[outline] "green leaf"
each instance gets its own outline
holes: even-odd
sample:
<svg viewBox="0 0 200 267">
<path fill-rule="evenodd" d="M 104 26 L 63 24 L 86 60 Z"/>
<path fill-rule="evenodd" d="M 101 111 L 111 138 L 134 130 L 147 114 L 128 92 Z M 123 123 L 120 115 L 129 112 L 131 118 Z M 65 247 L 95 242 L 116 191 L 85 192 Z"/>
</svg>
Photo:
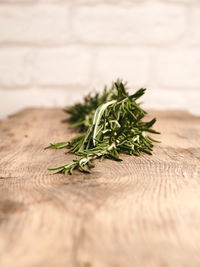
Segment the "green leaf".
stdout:
<svg viewBox="0 0 200 267">
<path fill-rule="evenodd" d="M 160 134 L 156 130 L 151 127 L 157 122 L 155 118 L 147 122 L 143 121 L 147 112 L 141 107 L 142 103 L 136 101 L 145 93 L 146 89 L 142 88 L 136 91 L 134 94 L 130 95 L 127 90 L 126 85 L 123 81 L 118 79 L 108 90 L 105 86 L 103 93 L 95 93 L 87 95 L 84 99 L 82 103 L 78 103 L 65 109 L 65 111 L 69 116 L 67 120 L 73 128 L 82 133 L 69 141 L 52 144 L 45 148 L 53 148 L 58 149 L 66 147 L 69 148 L 68 153 L 73 153 L 78 157 L 71 162 L 55 168 L 50 168 L 50 170 L 67 174 L 71 174 L 76 169 L 82 172 L 90 173 L 89 169 L 94 168 L 93 161 L 98 158 L 102 161 L 105 157 L 117 161 L 121 161 L 120 155 L 124 153 L 133 156 L 139 156 L 143 153 L 152 154 L 153 147 L 153 143 L 158 141 L 147 135 L 148 132 L 152 134 Z"/>
<path fill-rule="evenodd" d="M 52 148 L 56 149 L 60 149 L 66 147 L 68 147 L 69 143 L 70 142 L 60 142 L 58 143 L 52 144 L 52 143 L 48 146 L 43 149 L 47 149 Z"/>
</svg>

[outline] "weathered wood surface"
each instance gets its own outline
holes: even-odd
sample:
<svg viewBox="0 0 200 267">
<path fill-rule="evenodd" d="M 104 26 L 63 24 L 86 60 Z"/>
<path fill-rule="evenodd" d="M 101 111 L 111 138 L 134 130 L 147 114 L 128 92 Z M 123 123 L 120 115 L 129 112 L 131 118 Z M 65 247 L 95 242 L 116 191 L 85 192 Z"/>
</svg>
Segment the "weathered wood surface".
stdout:
<svg viewBox="0 0 200 267">
<path fill-rule="evenodd" d="M 105 267 L 193 267 L 200 266 L 200 117 L 196 117 L 183 112 L 150 112 L 150 116 L 157 116 L 156 128 L 163 133 L 158 138 L 162 140 L 162 144 L 156 144 L 153 156 L 144 155 L 140 157 L 123 156 L 124 161 L 120 163 L 107 160 L 101 163 L 97 162 L 97 166 L 90 175 L 74 172 L 74 176 L 51 175 L 46 168 L 70 161 L 71 155 L 64 155 L 64 150 L 42 150 L 50 142 L 68 140 L 72 135 L 65 124 L 59 122 L 66 117 L 60 109 L 29 109 L 19 113 L 0 123 L 0 267 L 7 267 L 47 267 Z"/>
</svg>

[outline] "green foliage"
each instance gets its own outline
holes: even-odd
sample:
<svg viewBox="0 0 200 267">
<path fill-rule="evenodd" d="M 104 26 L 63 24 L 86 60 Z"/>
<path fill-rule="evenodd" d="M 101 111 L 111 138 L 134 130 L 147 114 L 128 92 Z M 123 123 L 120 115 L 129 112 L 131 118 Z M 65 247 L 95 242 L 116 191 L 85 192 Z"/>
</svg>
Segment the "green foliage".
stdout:
<svg viewBox="0 0 200 267">
<path fill-rule="evenodd" d="M 59 149 L 65 147 L 69 148 L 68 153 L 73 153 L 78 157 L 70 163 L 54 168 L 48 169 L 55 171 L 54 173 L 62 172 L 71 174 L 74 169 L 79 169 L 80 171 L 89 173 L 90 169 L 94 167 L 93 162 L 94 159 L 99 158 L 102 160 L 105 158 L 121 161 L 120 154 L 123 153 L 138 156 L 143 152 L 151 155 L 153 148 L 153 142 L 158 142 L 145 133 L 151 132 L 150 133 L 158 134 L 160 133 L 151 128 L 157 120 L 155 118 L 145 123 L 143 120 L 147 112 L 141 108 L 141 104 L 137 103 L 137 100 L 144 94 L 146 89 L 139 89 L 136 93 L 129 95 L 126 89 L 126 84 L 119 80 L 116 81 L 109 90 L 105 88 L 102 94 L 96 93 L 94 96 L 90 95 L 84 98 L 84 102 L 75 105 L 64 110 L 71 116 L 67 121 L 71 123 L 71 127 L 75 127 L 81 134 L 67 142 L 63 142 L 54 144 L 50 144 L 47 148 L 54 148 Z"/>
</svg>

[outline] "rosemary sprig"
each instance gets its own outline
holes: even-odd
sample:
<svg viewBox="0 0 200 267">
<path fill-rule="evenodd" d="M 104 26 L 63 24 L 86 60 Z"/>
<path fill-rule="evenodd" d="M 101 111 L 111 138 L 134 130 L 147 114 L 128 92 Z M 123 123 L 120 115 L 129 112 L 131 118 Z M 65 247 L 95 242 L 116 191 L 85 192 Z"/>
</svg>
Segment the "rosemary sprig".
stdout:
<svg viewBox="0 0 200 267">
<path fill-rule="evenodd" d="M 67 173 L 72 174 L 73 169 L 79 169 L 80 171 L 89 173 L 90 169 L 94 167 L 93 160 L 99 158 L 102 160 L 105 158 L 121 161 L 120 154 L 123 153 L 138 156 L 143 152 L 151 155 L 153 148 L 153 142 L 158 142 L 146 134 L 147 132 L 156 134 L 160 133 L 151 128 L 157 120 L 155 118 L 145 123 L 142 119 L 146 116 L 147 112 L 141 108 L 141 104 L 136 102 L 145 92 L 146 89 L 141 88 L 136 93 L 129 95 L 126 89 L 126 84 L 119 80 L 116 81 L 108 91 L 105 87 L 102 95 L 97 93 L 93 96 L 89 95 L 85 98 L 83 103 L 79 103 L 65 110 L 71 117 L 67 120 L 71 123 L 71 127 L 75 127 L 82 134 L 74 138 L 67 142 L 63 142 L 52 144 L 45 148 L 54 148 L 58 149 L 66 147 L 69 148 L 68 153 L 73 153 L 78 157 L 71 162 L 64 165 L 49 169 L 57 173 L 59 172 L 67 174 Z"/>
</svg>

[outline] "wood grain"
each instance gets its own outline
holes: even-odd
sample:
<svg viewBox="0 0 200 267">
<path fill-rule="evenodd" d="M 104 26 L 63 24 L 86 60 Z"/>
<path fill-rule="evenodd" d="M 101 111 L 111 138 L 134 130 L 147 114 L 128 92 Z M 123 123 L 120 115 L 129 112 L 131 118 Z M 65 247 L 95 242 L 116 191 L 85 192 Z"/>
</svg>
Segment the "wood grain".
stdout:
<svg viewBox="0 0 200 267">
<path fill-rule="evenodd" d="M 72 155 L 64 155 L 64 150 L 42 150 L 48 143 L 68 140 L 74 134 L 67 129 L 67 125 L 59 122 L 66 117 L 60 109 L 27 109 L 0 122 L 0 267 L 52 267 L 56 266 L 63 267 L 130 267 L 200 267 L 200 117 L 193 116 L 183 111 L 149 111 L 150 117 L 156 116 L 158 120 L 155 127 L 163 133 L 158 138 L 163 142 L 155 146 L 153 156 L 144 155 L 140 157 L 123 156 L 123 163 L 106 160 L 102 163 L 97 162 L 96 167 L 90 175 L 74 172 L 73 176 L 51 175 L 46 168 L 67 162 L 71 159 Z"/>
</svg>

